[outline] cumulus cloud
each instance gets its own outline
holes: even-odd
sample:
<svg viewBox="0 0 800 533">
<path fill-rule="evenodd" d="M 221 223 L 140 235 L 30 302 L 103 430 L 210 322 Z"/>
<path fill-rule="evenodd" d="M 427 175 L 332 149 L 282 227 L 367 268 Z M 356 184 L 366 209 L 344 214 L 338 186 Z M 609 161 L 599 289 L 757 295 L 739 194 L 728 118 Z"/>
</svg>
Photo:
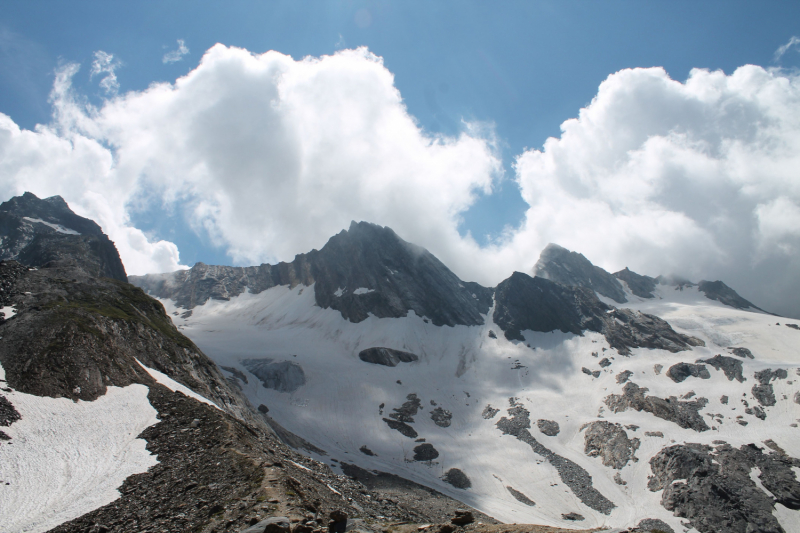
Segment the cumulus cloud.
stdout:
<svg viewBox="0 0 800 533">
<path fill-rule="evenodd" d="M 121 62 L 112 55 L 101 50 L 95 52 L 89 79 L 99 76 L 101 77 L 99 84 L 106 94 L 111 95 L 115 95 L 119 89 L 119 83 L 115 71 L 121 66 Z"/>
<path fill-rule="evenodd" d="M 182 60 L 184 55 L 187 55 L 189 52 L 188 46 L 187 48 L 183 39 L 177 39 L 178 49 L 170 51 L 163 56 L 162 61 L 165 64 L 174 63 Z"/>
<path fill-rule="evenodd" d="M 71 95 L 69 81 L 77 67 L 66 68 L 57 77 L 53 93 L 54 121 L 32 132 L 21 130 L 6 116 L 0 124 L 0 169 L 10 195 L 28 189 L 38 194 L 62 194 L 83 213 L 98 219 L 116 241 L 131 273 L 168 270 L 178 265 L 177 249 L 169 242 L 152 243 L 129 223 L 127 212 L 142 200 L 182 206 L 195 230 L 206 232 L 240 264 L 291 260 L 295 254 L 319 247 L 353 220 L 366 220 L 394 228 L 404 238 L 427 248 L 463 278 L 494 285 L 515 270 L 530 271 L 542 248 L 551 241 L 578 251 L 612 272 L 627 266 L 643 274 L 679 274 L 695 279 L 723 279 L 758 305 L 800 317 L 796 280 L 800 271 L 800 78 L 748 65 L 729 75 L 695 69 L 684 83 L 672 80 L 663 69 L 631 69 L 609 75 L 590 104 L 562 125 L 562 136 L 548 139 L 541 150 L 528 150 L 515 159 L 515 179 L 529 208 L 518 228 L 509 228 L 494 244 L 484 247 L 458 232 L 461 216 L 503 176 L 491 125 L 466 123 L 460 136 L 426 134 L 410 116 L 382 60 L 365 49 L 342 50 L 330 56 L 297 60 L 274 51 L 258 54 L 218 44 L 206 52 L 197 68 L 182 78 L 110 99 L 95 110 Z"/>
</svg>

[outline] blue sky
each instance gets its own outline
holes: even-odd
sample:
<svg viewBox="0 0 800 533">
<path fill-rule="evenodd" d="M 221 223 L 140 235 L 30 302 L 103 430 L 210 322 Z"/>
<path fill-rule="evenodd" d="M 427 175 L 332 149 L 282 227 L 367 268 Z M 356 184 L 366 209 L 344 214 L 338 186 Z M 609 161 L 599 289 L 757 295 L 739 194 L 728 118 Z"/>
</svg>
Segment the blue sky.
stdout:
<svg viewBox="0 0 800 533">
<path fill-rule="evenodd" d="M 751 64 L 792 75 L 800 65 L 800 47 L 792 46 L 776 60 L 776 51 L 800 33 L 800 2 L 580 1 L 547 2 L 417 2 L 353 1 L 331 2 L 210 2 L 200 1 L 144 2 L 5 2 L 0 23 L 0 110 L 24 130 L 52 122 L 51 92 L 56 70 L 72 63 L 82 67 L 71 79 L 75 96 L 99 108 L 111 96 L 99 86 L 104 74 L 91 76 L 91 66 L 98 50 L 113 55 L 119 95 L 144 91 L 154 82 L 171 82 L 195 69 L 204 53 L 216 43 L 243 48 L 257 55 L 272 49 L 295 58 L 327 56 L 341 49 L 363 46 L 382 58 L 409 113 L 425 135 L 457 136 L 468 128 L 464 123 L 484 125 L 480 136 L 492 144 L 506 175 L 494 181 L 492 193 L 480 192 L 476 200 L 458 214 L 458 231 L 463 237 L 468 231 L 482 247 L 501 239 L 503 229 L 521 227 L 531 204 L 522 196 L 514 165 L 515 159 L 529 149 L 542 150 L 546 138 L 561 136 L 561 124 L 591 103 L 603 81 L 621 69 L 661 66 L 674 81 L 685 82 L 694 68 L 723 71 L 728 77 L 740 66 Z M 243 262 L 222 240 L 189 223 L 182 203 L 141 202 L 127 210 L 132 225 L 144 231 L 151 240 L 164 239 L 177 244 L 183 264 Z M 177 61 L 164 63 L 164 54 L 176 50 L 180 39 L 189 51 Z"/>
</svg>

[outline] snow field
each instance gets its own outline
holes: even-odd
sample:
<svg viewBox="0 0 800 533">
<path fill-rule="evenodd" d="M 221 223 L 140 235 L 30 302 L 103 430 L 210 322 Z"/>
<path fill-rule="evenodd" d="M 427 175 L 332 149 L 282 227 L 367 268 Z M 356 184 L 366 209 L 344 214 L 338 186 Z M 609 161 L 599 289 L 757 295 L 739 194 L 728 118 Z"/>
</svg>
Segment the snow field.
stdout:
<svg viewBox="0 0 800 533">
<path fill-rule="evenodd" d="M 648 491 L 649 460 L 667 445 L 689 442 L 709 444 L 722 439 L 734 446 L 773 439 L 793 457 L 800 457 L 800 430 L 789 425 L 800 419 L 800 407 L 791 400 L 799 385 L 798 331 L 774 324 L 783 320 L 769 315 L 732 309 L 707 299 L 693 287 L 678 291 L 660 285 L 658 300 L 642 300 L 630 294 L 627 307 L 662 316 L 680 332 L 702 338 L 707 346 L 675 354 L 660 350 L 635 349 L 629 358 L 609 348 L 602 335 L 524 332 L 526 343 L 508 342 L 489 314 L 483 326 L 436 327 L 413 313 L 398 319 L 370 318 L 356 325 L 343 319 L 338 311 L 315 307 L 313 287 L 275 287 L 256 295 L 247 292 L 226 302 L 212 300 L 193 309 L 192 317 L 183 320 L 171 301 L 162 300 L 176 325 L 221 366 L 237 367 L 249 377 L 243 389 L 253 405 L 265 404 L 278 423 L 329 453 L 325 460 L 336 459 L 395 474 L 432 487 L 504 521 L 575 527 L 628 527 L 645 518 L 659 518 L 682 532 L 681 521 L 660 505 L 661 492 Z M 618 506 L 607 516 L 584 505 L 563 482 L 553 466 L 514 437 L 501 434 L 494 424 L 507 413 L 510 397 L 515 397 L 531 414 L 531 435 L 547 448 L 583 467 L 592 477 L 594 488 Z M 621 394 L 623 385 L 616 383 L 616 375 L 626 369 L 634 373 L 629 379 L 658 397 L 682 396 L 692 391 L 709 402 L 699 413 L 713 429 L 698 433 L 640 411 L 610 412 L 603 401 L 610 394 Z M 601 419 L 629 426 L 628 437 L 641 439 L 636 458 L 618 471 L 585 454 L 582 425 Z M 676 384 L 664 374 L 672 364 L 730 354 L 726 347 L 740 345 L 750 348 L 756 359 L 742 360 L 746 382 L 728 381 L 723 373 L 706 364 L 712 379 L 691 378 Z M 250 357 L 294 362 L 302 366 L 307 383 L 291 394 L 264 388 L 239 362 Z M 431 464 L 412 461 L 417 442 L 391 429 L 382 421 L 412 393 L 418 394 L 422 407 L 410 425 L 441 454 Z M 758 406 L 751 392 L 754 372 L 766 368 L 787 368 L 789 379 L 772 381 L 778 404 L 765 408 L 766 422 L 745 414 L 743 400 Z M 391 368 L 362 362 L 357 353 L 368 347 L 387 347 L 416 353 L 421 361 Z M 453 467 L 462 469 L 472 481 L 470 490 L 457 489 L 440 480 L 444 472 Z M 451 426 L 442 429 L 430 419 L 431 401 L 452 413 Z M 535 423 L 539 418 L 558 421 L 561 431 L 555 438 L 541 434 Z M 519 503 L 504 487 L 511 486 L 537 503 L 532 507 Z M 587 519 L 578 523 L 563 521 L 561 513 L 577 512 Z M 491 420 L 480 416 L 487 403 L 500 410 Z M 581 372 L 581 367 L 602 372 L 597 379 Z M 364 444 L 377 455 L 373 458 L 358 451 Z M 612 365 L 602 370 L 597 363 L 606 356 Z M 613 479 L 617 471 L 628 485 L 619 485 Z M 659 431 L 666 437 L 645 436 L 645 432 Z M 728 406 L 719 402 L 722 395 L 729 396 Z M 722 414 L 721 424 L 709 414 Z M 796 520 L 800 517 L 795 511 L 785 511 Z M 748 426 L 735 422 L 741 414 Z M 499 338 L 489 338 L 489 329 Z M 664 365 L 656 374 L 655 364 Z"/>
</svg>

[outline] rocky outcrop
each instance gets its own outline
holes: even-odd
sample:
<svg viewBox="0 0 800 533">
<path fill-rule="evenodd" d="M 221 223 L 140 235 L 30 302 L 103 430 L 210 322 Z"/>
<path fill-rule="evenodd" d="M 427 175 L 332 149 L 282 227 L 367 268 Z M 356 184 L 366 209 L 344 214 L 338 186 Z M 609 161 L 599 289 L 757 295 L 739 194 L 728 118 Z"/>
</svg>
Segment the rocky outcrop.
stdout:
<svg viewBox="0 0 800 533">
<path fill-rule="evenodd" d="M 678 516 L 687 518 L 692 526 L 702 533 L 738 533 L 747 531 L 782 532 L 782 527 L 772 513 L 777 502 L 792 510 L 800 510 L 800 485 L 791 467 L 800 465 L 800 460 L 778 453 L 765 454 L 754 444 L 744 445 L 737 449 L 723 442 L 715 447 L 692 443 L 669 446 L 654 456 L 650 462 L 653 475 L 648 484 L 650 491 L 663 490 L 661 501 L 663 506 Z M 759 468 L 758 480 L 769 493 L 761 489 L 751 477 L 752 468 Z"/>
<path fill-rule="evenodd" d="M 431 418 L 436 425 L 440 427 L 449 427 L 451 424 L 452 414 L 450 411 L 446 410 L 441 407 L 437 407 L 431 411 Z"/>
<path fill-rule="evenodd" d="M 689 377 L 693 377 L 703 379 L 710 379 L 710 374 L 705 366 L 701 364 L 694 364 L 682 362 L 674 365 L 669 368 L 666 375 L 675 382 L 678 383 L 682 382 Z"/>
<path fill-rule="evenodd" d="M 698 290 L 703 293 L 709 299 L 714 300 L 731 307 L 744 310 L 751 309 L 764 311 L 743 298 L 734 290 L 721 281 L 701 281 L 698 285 Z"/>
<path fill-rule="evenodd" d="M 533 269 L 534 276 L 544 278 L 566 286 L 574 286 L 588 288 L 619 303 L 628 302 L 624 291 L 618 280 L 614 276 L 603 269 L 594 265 L 582 254 L 570 251 L 553 243 L 546 245 Z"/>
<path fill-rule="evenodd" d="M 778 379 L 786 379 L 788 376 L 787 370 L 783 369 L 771 370 L 773 369 L 766 369 L 755 373 L 754 378 L 758 383 L 752 387 L 752 394 L 762 406 L 774 406 L 776 402 L 774 391 L 771 381 Z"/>
<path fill-rule="evenodd" d="M 556 436 L 559 434 L 560 430 L 559 424 L 557 422 L 550 420 L 540 419 L 536 421 L 539 431 L 548 436 Z"/>
<path fill-rule="evenodd" d="M 626 266 L 626 268 L 613 274 L 618 279 L 626 282 L 626 283 L 633 294 L 642 298 L 650 299 L 655 297 L 654 292 L 657 285 L 657 279 L 647 276 L 640 275 L 631 271 Z"/>
<path fill-rule="evenodd" d="M 413 449 L 414 453 L 413 460 L 416 461 L 431 461 L 439 457 L 439 452 L 435 449 L 433 445 L 429 443 L 424 443 L 417 446 Z"/>
<path fill-rule="evenodd" d="M 365 362 L 391 367 L 396 367 L 400 362 L 409 363 L 418 361 L 419 357 L 415 354 L 403 351 L 380 347 L 374 347 L 363 350 L 359 353 L 359 359 Z"/>
<path fill-rule="evenodd" d="M 517 490 L 510 486 L 505 486 L 508 491 L 516 500 L 525 505 L 532 507 L 536 505 L 535 502 L 528 497 L 523 493 Z"/>
<path fill-rule="evenodd" d="M 746 379 L 743 376 L 743 370 L 742 363 L 740 360 L 718 354 L 709 359 L 696 361 L 699 363 L 705 363 L 713 367 L 717 370 L 722 370 L 729 381 L 735 379 L 741 383 Z"/>
<path fill-rule="evenodd" d="M 442 480 L 456 488 L 464 490 L 471 488 L 471 481 L 467 475 L 461 470 L 457 468 L 450 468 L 444 475 Z"/>
<path fill-rule="evenodd" d="M 593 509 L 604 514 L 608 514 L 617 506 L 593 487 L 591 475 L 585 470 L 574 462 L 555 453 L 537 441 L 530 433 L 530 413 L 514 398 L 509 398 L 510 407 L 507 411 L 511 418 L 503 417 L 496 423 L 497 428 L 504 434 L 510 435 L 529 445 L 535 453 L 546 459 L 557 471 L 561 479 L 584 504 Z"/>
<path fill-rule="evenodd" d="M 258 359 L 245 359 L 240 362 L 249 372 L 257 377 L 261 382 L 263 387 L 281 392 L 291 393 L 297 390 L 306 383 L 305 375 L 301 365 L 292 361 L 275 361 L 269 358 L 262 358 Z"/>
<path fill-rule="evenodd" d="M 127 282 L 125 270 L 114 244 L 94 221 L 76 215 L 59 195 L 42 200 L 29 192 L 0 204 L 0 260 L 15 260 L 27 266 L 36 267 L 52 266 L 77 270 L 94 277 L 107 277 Z"/>
<path fill-rule="evenodd" d="M 616 469 L 622 469 L 631 460 L 636 460 L 634 453 L 638 449 L 640 442 L 638 438 L 629 439 L 621 425 L 604 421 L 597 421 L 586 424 L 581 428 L 584 432 L 584 452 L 591 457 L 600 457 L 604 465 Z"/>
<path fill-rule="evenodd" d="M 389 418 L 382 419 L 390 428 L 396 430 L 408 438 L 418 438 L 418 433 L 408 423 L 414 423 L 414 417 L 421 408 L 421 401 L 416 394 L 412 394 L 407 395 L 406 401 L 399 407 L 393 409 L 393 413 L 389 414 Z"/>
<path fill-rule="evenodd" d="M 332 237 L 322 249 L 297 255 L 293 262 L 249 267 L 226 267 L 210 266 L 199 263 L 189 270 L 130 278 L 132 282 L 156 297 L 173 299 L 179 306 L 190 309 L 211 299 L 229 299 L 244 292 L 258 293 L 279 285 L 314 285 L 316 303 L 321 307 L 338 310 L 343 317 L 353 322 L 361 322 L 371 314 L 380 318 L 406 316 L 411 311 L 428 318 L 437 326 L 480 325 L 492 302 L 492 291 L 475 283 L 462 281 L 425 249 L 402 240 L 392 229 L 363 222 L 353 222 L 348 229 Z"/>
<path fill-rule="evenodd" d="M 752 352 L 748 348 L 740 347 L 730 347 L 729 350 L 735 355 L 744 359 L 747 358 L 754 359 Z"/>
<path fill-rule="evenodd" d="M 567 287 L 540 277 L 531 277 L 522 273 L 516 272 L 496 287 L 493 321 L 503 330 L 507 339 L 524 341 L 523 330 L 547 332 L 556 330 L 579 335 L 586 330 L 602 333 L 613 348 L 623 355 L 630 355 L 630 349 L 638 347 L 663 349 L 674 352 L 688 349 L 692 346 L 704 345 L 701 340 L 679 334 L 672 329 L 667 322 L 655 316 L 626 309 L 616 309 L 600 301 L 592 290 L 582 287 Z"/>
<path fill-rule="evenodd" d="M 673 396 L 666 399 L 646 395 L 648 388 L 642 388 L 632 382 L 628 382 L 623 389 L 623 394 L 619 395 L 612 394 L 605 398 L 605 403 L 613 412 L 618 413 L 630 409 L 648 412 L 659 418 L 672 422 L 683 428 L 692 429 L 699 432 L 706 431 L 710 429 L 698 411 L 708 403 L 705 398 L 689 401 L 682 401 Z"/>
</svg>

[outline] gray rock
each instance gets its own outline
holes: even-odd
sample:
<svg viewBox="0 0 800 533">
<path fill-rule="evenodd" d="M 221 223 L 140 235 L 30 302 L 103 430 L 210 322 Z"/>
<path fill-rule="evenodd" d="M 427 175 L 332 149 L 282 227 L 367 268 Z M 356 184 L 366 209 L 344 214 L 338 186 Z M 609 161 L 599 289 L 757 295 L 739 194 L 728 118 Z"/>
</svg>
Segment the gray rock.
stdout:
<svg viewBox="0 0 800 533">
<path fill-rule="evenodd" d="M 586 519 L 583 516 L 579 514 L 574 512 L 569 512 L 571 513 L 562 513 L 562 516 L 561 514 L 563 520 L 576 521 L 582 521 Z"/>
<path fill-rule="evenodd" d="M 754 359 L 752 352 L 748 349 L 743 347 L 729 347 L 728 349 L 735 355 L 742 358 L 747 358 Z"/>
<path fill-rule="evenodd" d="M 628 381 L 631 375 L 632 377 L 633 373 L 633 372 L 627 370 L 620 373 L 616 375 L 616 380 L 618 384 L 622 384 Z"/>
<path fill-rule="evenodd" d="M 376 454 L 370 449 L 365 445 L 362 445 L 359 449 L 360 452 L 366 455 L 371 456 L 376 456 Z"/>
<path fill-rule="evenodd" d="M 544 278 L 566 286 L 578 286 L 591 289 L 619 303 L 627 302 L 624 291 L 617 278 L 603 269 L 594 265 L 581 254 L 571 251 L 552 243 L 547 245 L 541 253 L 538 261 L 533 270 L 535 276 Z"/>
<path fill-rule="evenodd" d="M 301 365 L 292 361 L 275 361 L 269 358 L 263 358 L 259 359 L 245 359 L 240 362 L 249 372 L 257 377 L 261 382 L 264 388 L 275 390 L 279 392 L 294 392 L 306 383 L 304 372 Z"/>
<path fill-rule="evenodd" d="M 707 404 L 707 399 L 701 398 L 691 401 L 682 401 L 673 396 L 667 399 L 650 396 L 646 396 L 647 388 L 641 388 L 633 382 L 629 382 L 624 386 L 622 395 L 609 395 L 605 400 L 606 405 L 615 413 L 622 412 L 628 409 L 632 409 L 651 413 L 655 416 L 675 423 L 681 427 L 701 432 L 710 429 L 698 411 Z"/>
<path fill-rule="evenodd" d="M 471 481 L 467 475 L 464 472 L 457 468 L 450 468 L 445 474 L 442 479 L 447 483 L 457 488 L 465 490 L 471 488 Z"/>
<path fill-rule="evenodd" d="M 418 361 L 419 357 L 415 354 L 399 350 L 381 347 L 374 347 L 363 350 L 359 353 L 359 359 L 364 362 L 391 367 L 396 367 L 400 362 L 409 363 Z"/>
<path fill-rule="evenodd" d="M 794 401 L 796 404 L 800 404 L 800 392 L 796 392 L 794 396 Z"/>
<path fill-rule="evenodd" d="M 261 521 L 241 531 L 241 533 L 290 533 L 291 529 L 291 521 L 285 517 L 272 517 Z"/>
<path fill-rule="evenodd" d="M 689 377 L 695 377 L 703 379 L 710 379 L 710 374 L 704 365 L 685 363 L 681 362 L 674 365 L 669 368 L 666 375 L 676 383 L 682 382 Z"/>
<path fill-rule="evenodd" d="M 755 373 L 754 377 L 758 383 L 752 387 L 752 394 L 762 406 L 774 406 L 776 402 L 774 391 L 771 381 L 778 379 L 785 379 L 789 376 L 785 369 L 780 369 L 773 371 L 769 368 Z"/>
<path fill-rule="evenodd" d="M 736 292 L 721 281 L 701 281 L 698 285 L 698 290 L 703 293 L 709 299 L 718 301 L 723 304 L 737 309 L 751 309 L 762 310 L 740 296 Z"/>
<path fill-rule="evenodd" d="M 789 327 L 796 330 L 800 330 L 800 325 L 796 324 L 790 324 L 786 323 L 785 326 Z"/>
<path fill-rule="evenodd" d="M 474 516 L 472 512 L 465 510 L 460 509 L 455 511 L 455 515 L 450 522 L 458 526 L 464 526 L 474 522 Z"/>
<path fill-rule="evenodd" d="M 536 505 L 534 501 L 529 498 L 523 493 L 517 490 L 510 486 L 506 486 L 506 488 L 511 495 L 518 501 L 528 506 L 532 507 Z"/>
<path fill-rule="evenodd" d="M 640 521 L 636 526 L 638 530 L 644 533 L 675 533 L 671 527 L 663 521 L 659 519 L 648 518 Z"/>
<path fill-rule="evenodd" d="M 611 365 L 612 364 L 610 360 L 608 358 L 604 358 L 598 362 L 599 366 L 601 366 L 601 368 L 605 368 Z"/>
<path fill-rule="evenodd" d="M 614 276 L 619 279 L 626 282 L 629 288 L 633 294 L 642 298 L 654 298 L 653 290 L 655 290 L 657 283 L 656 279 L 648 276 L 643 276 L 631 271 L 626 267 L 625 269 L 614 273 Z"/>
<path fill-rule="evenodd" d="M 727 405 L 729 401 L 729 397 L 726 395 L 722 395 L 720 398 L 720 403 Z"/>
<path fill-rule="evenodd" d="M 414 423 L 414 418 L 421 407 L 421 400 L 414 393 L 407 395 L 407 400 L 399 407 L 393 409 L 393 413 L 389 414 L 389 418 L 382 419 L 390 428 L 396 430 L 406 437 L 417 439 L 418 433 L 407 423 Z"/>
<path fill-rule="evenodd" d="M 653 437 L 657 437 L 662 438 L 664 437 L 663 432 L 659 431 L 646 431 L 644 436 Z"/>
<path fill-rule="evenodd" d="M 537 426 L 542 433 L 548 436 L 555 436 L 559 434 L 560 430 L 559 424 L 556 422 L 551 420 L 539 419 L 537 422 Z"/>
<path fill-rule="evenodd" d="M 439 457 L 439 452 L 435 449 L 433 445 L 429 443 L 425 443 L 419 445 L 414 448 L 414 454 L 413 461 L 431 461 Z"/>
<path fill-rule="evenodd" d="M 482 416 L 485 419 L 490 419 L 494 417 L 499 411 L 500 410 L 492 407 L 492 406 L 487 404 L 487 406 L 483 409 Z"/>
<path fill-rule="evenodd" d="M 431 411 L 431 418 L 437 426 L 442 427 L 449 427 L 451 424 L 452 414 L 451 412 L 440 407 L 437 407 Z"/>
<path fill-rule="evenodd" d="M 510 398 L 509 402 L 511 406 L 507 411 L 511 418 L 503 417 L 495 424 L 503 434 L 511 435 L 530 446 L 535 453 L 545 458 L 557 471 L 561 479 L 584 504 L 591 508 L 604 514 L 608 514 L 617 506 L 593 487 L 591 475 L 581 467 L 568 459 L 556 454 L 536 440 L 530 433 L 530 413 L 514 398 Z"/>
<path fill-rule="evenodd" d="M 7 427 L 21 419 L 21 415 L 6 397 L 0 395 L 0 426 Z"/>
<path fill-rule="evenodd" d="M 709 364 L 717 370 L 722 370 L 729 381 L 737 379 L 740 383 L 744 381 L 742 363 L 740 360 L 718 354 L 712 358 L 704 360 L 699 360 L 696 362 Z"/>
<path fill-rule="evenodd" d="M 591 457 L 600 457 L 604 465 L 617 469 L 623 468 L 631 459 L 636 460 L 634 454 L 640 443 L 639 438 L 629 439 L 624 429 L 618 424 L 602 421 L 595 421 L 583 426 L 585 445 L 584 452 Z"/>
</svg>

